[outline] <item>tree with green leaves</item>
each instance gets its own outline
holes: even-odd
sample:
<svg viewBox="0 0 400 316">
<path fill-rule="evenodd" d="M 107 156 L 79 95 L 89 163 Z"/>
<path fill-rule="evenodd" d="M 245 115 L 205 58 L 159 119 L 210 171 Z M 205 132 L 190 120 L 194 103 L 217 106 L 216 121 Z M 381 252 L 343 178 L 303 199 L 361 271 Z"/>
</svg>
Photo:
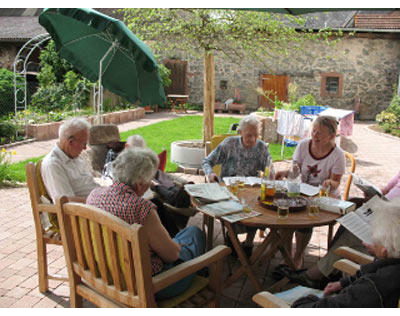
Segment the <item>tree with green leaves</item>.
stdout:
<svg viewBox="0 0 400 316">
<path fill-rule="evenodd" d="M 315 32 L 302 28 L 306 20 L 300 17 L 248 10 L 212 9 L 194 9 L 190 8 L 178 9 L 120 9 L 124 14 L 124 20 L 133 33 L 148 43 L 151 48 L 163 54 L 171 53 L 182 50 L 196 57 L 203 57 L 204 62 L 203 115 L 203 141 L 209 141 L 213 134 L 213 126 L 215 94 L 214 77 L 214 54 L 227 58 L 239 64 L 245 59 L 256 61 L 262 61 L 267 57 L 274 58 L 278 56 L 288 55 L 288 51 L 301 50 L 305 41 L 322 39 L 327 43 L 332 43 L 327 39 L 334 33 L 328 29 L 320 32 Z"/>
</svg>

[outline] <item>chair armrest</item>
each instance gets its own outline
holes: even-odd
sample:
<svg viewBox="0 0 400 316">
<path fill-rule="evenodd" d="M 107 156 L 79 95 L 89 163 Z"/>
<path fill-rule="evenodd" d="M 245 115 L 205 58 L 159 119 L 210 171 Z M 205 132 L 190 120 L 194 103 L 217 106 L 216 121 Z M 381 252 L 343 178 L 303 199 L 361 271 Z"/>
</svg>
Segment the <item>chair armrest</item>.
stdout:
<svg viewBox="0 0 400 316">
<path fill-rule="evenodd" d="M 205 156 L 207 157 L 211 152 L 211 143 L 210 141 L 206 141 L 205 144 Z"/>
<path fill-rule="evenodd" d="M 340 259 L 333 264 L 333 267 L 349 275 L 353 275 L 360 269 L 360 265 L 351 261 L 347 259 Z"/>
<path fill-rule="evenodd" d="M 153 277 L 153 281 L 154 291 L 156 292 L 196 272 L 216 262 L 221 260 L 232 252 L 230 247 L 220 245 L 211 250 L 204 254 L 198 257 L 188 261 L 180 264 L 166 271 L 156 275 Z"/>
<path fill-rule="evenodd" d="M 41 203 L 39 204 L 38 204 L 37 208 L 39 212 L 46 212 L 50 213 L 57 214 L 57 210 L 56 205 L 52 204 L 47 204 Z"/>
<path fill-rule="evenodd" d="M 361 265 L 372 263 L 374 261 L 374 257 L 371 256 L 360 252 L 349 247 L 343 246 L 334 250 L 334 253 L 342 257 L 350 260 Z"/>
<path fill-rule="evenodd" d="M 269 292 L 265 291 L 256 294 L 252 297 L 253 301 L 259 305 L 264 308 L 290 308 L 290 305 L 285 301 L 275 296 Z"/>
</svg>

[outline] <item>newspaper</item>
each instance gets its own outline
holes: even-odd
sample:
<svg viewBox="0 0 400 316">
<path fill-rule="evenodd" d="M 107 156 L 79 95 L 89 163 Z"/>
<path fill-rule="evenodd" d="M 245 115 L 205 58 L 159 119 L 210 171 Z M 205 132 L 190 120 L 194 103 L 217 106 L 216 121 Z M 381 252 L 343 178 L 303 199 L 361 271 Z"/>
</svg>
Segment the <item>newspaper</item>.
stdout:
<svg viewBox="0 0 400 316">
<path fill-rule="evenodd" d="M 187 193 L 191 196 L 196 198 L 202 203 L 209 203 L 221 201 L 231 199 L 237 199 L 226 187 L 222 186 L 217 183 L 202 183 L 200 184 L 186 184 L 184 187 Z"/>
<path fill-rule="evenodd" d="M 371 223 L 373 211 L 376 207 L 375 204 L 381 199 L 377 196 L 374 196 L 355 211 L 335 220 L 342 225 L 362 241 L 368 243 L 373 243 L 371 237 Z"/>
<path fill-rule="evenodd" d="M 302 286 L 297 286 L 293 288 L 282 292 L 275 293 L 274 296 L 275 296 L 285 301 L 290 305 L 292 305 L 296 300 L 300 298 L 311 294 L 321 298 L 323 297 L 323 290 L 315 289 Z"/>
<path fill-rule="evenodd" d="M 305 183 L 301 183 L 300 186 L 300 192 L 304 195 L 310 196 L 314 196 L 318 194 L 319 194 L 319 187 L 315 186 Z"/>
<path fill-rule="evenodd" d="M 236 201 L 232 200 L 226 200 L 228 201 L 223 201 L 215 203 L 206 204 L 198 208 L 203 212 L 210 216 L 215 217 L 219 217 L 230 214 L 240 212 L 243 210 L 243 205 L 240 203 Z"/>
<path fill-rule="evenodd" d="M 241 212 L 224 216 L 220 217 L 223 219 L 231 223 L 232 223 L 243 220 L 244 219 L 254 217 L 261 215 L 262 214 L 256 211 L 252 210 L 249 212 Z"/>
<path fill-rule="evenodd" d="M 225 184 L 226 185 L 228 186 L 229 185 L 236 182 L 238 180 L 239 180 L 243 181 L 245 185 L 253 186 L 254 185 L 260 185 L 261 183 L 261 178 L 255 177 L 241 177 L 235 176 L 237 177 L 224 177 L 223 180 Z"/>
<path fill-rule="evenodd" d="M 376 186 L 372 184 L 366 180 L 358 176 L 353 173 L 351 173 L 353 176 L 353 182 L 360 190 L 364 192 L 367 197 L 369 197 L 377 195 L 380 197 L 383 195 L 380 189 Z"/>
<path fill-rule="evenodd" d="M 327 211 L 339 214 L 346 214 L 356 209 L 356 204 L 352 202 L 343 200 L 341 200 L 329 197 L 318 197 L 317 200 L 318 206 L 325 211 Z"/>
</svg>

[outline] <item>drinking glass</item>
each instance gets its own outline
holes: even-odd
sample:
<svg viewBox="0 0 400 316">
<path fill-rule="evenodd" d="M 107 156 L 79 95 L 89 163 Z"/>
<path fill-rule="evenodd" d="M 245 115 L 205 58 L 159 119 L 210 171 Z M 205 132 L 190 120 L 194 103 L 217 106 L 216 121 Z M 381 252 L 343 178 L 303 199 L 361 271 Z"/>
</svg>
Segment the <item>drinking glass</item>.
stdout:
<svg viewBox="0 0 400 316">
<path fill-rule="evenodd" d="M 325 185 L 321 184 L 320 186 L 319 184 L 319 197 L 328 197 L 329 195 L 330 190 L 330 186 L 329 185 Z"/>
<path fill-rule="evenodd" d="M 307 204 L 308 216 L 313 217 L 315 217 L 314 218 L 319 216 L 319 209 L 318 200 L 316 199 L 312 199 L 314 200 L 309 200 Z"/>
<path fill-rule="evenodd" d="M 244 198 L 242 198 L 241 201 L 241 203 L 243 207 L 243 211 L 247 213 L 250 213 L 251 211 L 251 209 L 248 204 Z"/>
<path fill-rule="evenodd" d="M 278 218 L 283 220 L 288 218 L 289 212 L 289 203 L 287 200 L 281 199 L 282 200 L 277 200 L 277 208 Z"/>
<path fill-rule="evenodd" d="M 273 203 L 274 198 L 276 190 L 275 185 L 276 184 L 272 181 L 270 181 L 266 183 L 265 194 L 265 199 L 264 203 L 270 205 L 274 204 Z"/>
</svg>

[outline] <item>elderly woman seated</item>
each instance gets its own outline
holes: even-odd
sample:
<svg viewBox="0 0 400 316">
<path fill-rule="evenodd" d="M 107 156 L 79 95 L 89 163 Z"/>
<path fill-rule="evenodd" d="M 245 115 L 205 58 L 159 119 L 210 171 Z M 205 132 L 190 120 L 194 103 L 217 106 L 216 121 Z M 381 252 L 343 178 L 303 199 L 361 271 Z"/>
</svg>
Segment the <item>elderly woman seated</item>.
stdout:
<svg viewBox="0 0 400 316">
<path fill-rule="evenodd" d="M 202 167 L 210 182 L 219 181 L 218 177 L 213 171 L 212 167 L 220 163 L 221 167 L 220 177 L 239 176 L 258 176 L 258 172 L 264 170 L 270 157 L 268 145 L 259 139 L 260 122 L 255 116 L 249 115 L 242 118 L 239 124 L 238 131 L 241 136 L 236 136 L 228 137 L 217 146 L 202 162 Z M 247 233 L 246 240 L 242 246 L 247 255 L 250 256 L 253 248 L 253 241 L 257 228 L 248 227 L 238 224 L 234 226 L 236 233 Z"/>
<path fill-rule="evenodd" d="M 162 224 L 156 210 L 156 205 L 142 197 L 149 187 L 152 179 L 156 172 L 159 161 L 157 155 L 149 148 L 127 148 L 121 152 L 113 163 L 113 184 L 109 187 L 103 187 L 93 190 L 87 198 L 87 204 L 93 205 L 106 211 L 120 218 L 130 224 L 142 224 L 148 239 L 151 252 L 151 262 L 153 275 L 171 268 L 176 264 L 190 260 L 204 253 L 205 247 L 205 235 L 198 227 L 190 226 L 182 230 L 172 239 Z M 193 277 L 192 275 L 157 293 L 157 299 L 163 299 L 178 295 L 190 286 Z"/>
<path fill-rule="evenodd" d="M 349 308 L 353 307 L 364 308 L 370 308 L 387 307 L 391 308 L 398 307 L 400 295 L 400 214 L 400 198 L 389 202 L 382 200 L 374 213 L 371 226 L 373 245 L 366 245 L 377 258 L 373 263 L 362 266 L 355 276 L 351 277 L 346 277 L 336 282 L 329 283 L 324 290 L 324 296 L 321 300 L 314 296 L 310 295 L 299 299 L 292 304 L 292 307 L 340 307 Z"/>
</svg>

